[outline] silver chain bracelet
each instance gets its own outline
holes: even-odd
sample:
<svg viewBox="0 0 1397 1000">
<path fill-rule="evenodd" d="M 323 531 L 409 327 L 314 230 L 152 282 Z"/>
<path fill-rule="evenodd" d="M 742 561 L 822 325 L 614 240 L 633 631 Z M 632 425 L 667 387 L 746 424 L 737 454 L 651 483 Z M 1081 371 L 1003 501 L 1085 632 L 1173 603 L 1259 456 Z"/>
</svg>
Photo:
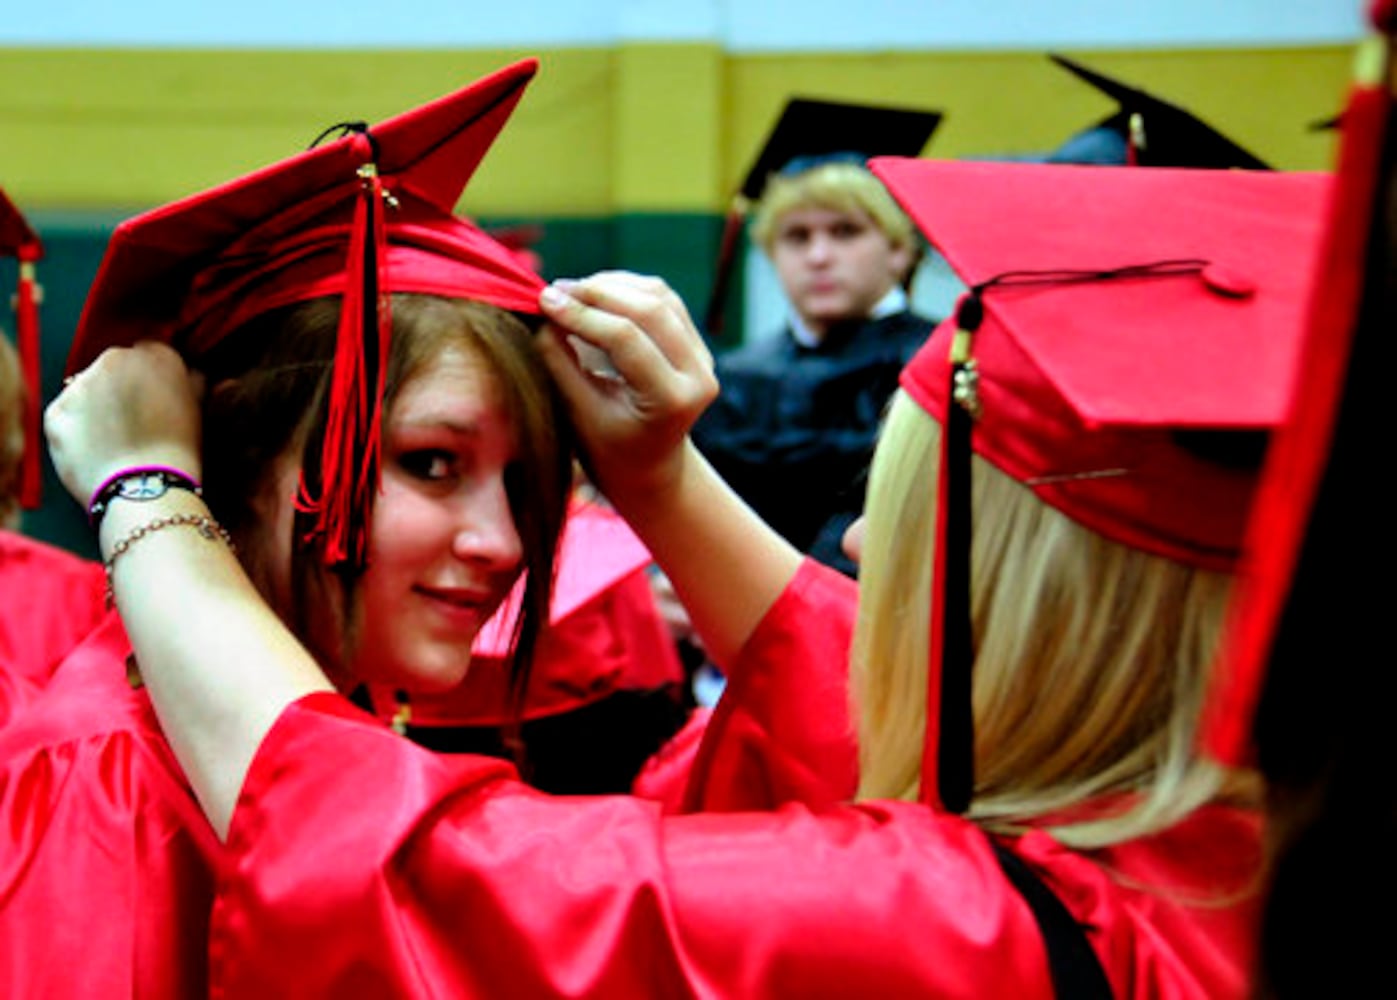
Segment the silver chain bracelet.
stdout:
<svg viewBox="0 0 1397 1000">
<path fill-rule="evenodd" d="M 117 560 L 138 542 L 152 533 L 171 526 L 187 526 L 195 528 L 202 537 L 210 541 L 222 540 L 232 552 L 237 550 L 228 531 L 210 516 L 199 514 L 173 514 L 159 517 L 132 529 L 115 543 L 109 556 L 103 563 L 107 581 L 106 592 L 107 606 L 111 606 L 114 598 L 113 583 L 113 570 Z"/>
</svg>

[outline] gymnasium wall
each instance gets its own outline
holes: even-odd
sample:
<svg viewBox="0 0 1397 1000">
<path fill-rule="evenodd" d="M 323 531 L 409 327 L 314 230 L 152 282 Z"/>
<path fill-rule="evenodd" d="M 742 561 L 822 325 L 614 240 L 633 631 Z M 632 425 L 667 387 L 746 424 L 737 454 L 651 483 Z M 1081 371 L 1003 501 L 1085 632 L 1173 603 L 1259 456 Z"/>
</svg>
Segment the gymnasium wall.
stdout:
<svg viewBox="0 0 1397 1000">
<path fill-rule="evenodd" d="M 723 211 L 786 99 L 795 95 L 931 107 L 946 116 L 925 155 L 951 157 L 1044 151 L 1112 110 L 1107 100 L 1048 62 L 1043 52 L 1053 48 L 1188 107 L 1282 170 L 1327 168 L 1335 136 L 1308 128 L 1341 105 L 1360 12 L 1290 0 L 1214 4 L 1184 0 L 1147 12 L 1085 0 L 1046 5 L 1020 0 L 965 2 L 766 3 L 542 2 L 485 5 L 409 0 L 395 5 L 322 2 L 195 5 L 149 2 L 115 5 L 91 2 L 45 4 L 23 23 L 0 27 L 0 183 L 31 217 L 48 247 L 42 270 L 46 393 L 55 392 L 78 313 L 112 227 L 126 215 L 202 189 L 305 147 L 328 123 L 386 117 L 528 54 L 542 58 L 542 71 L 459 206 L 487 225 L 541 224 L 540 250 L 549 277 L 621 266 L 665 275 L 697 313 L 706 305 Z M 26 517 L 26 531 L 82 550 L 90 544 L 80 518 L 50 476 L 44 509 Z M 729 336 L 742 336 L 741 308 L 734 308 Z M 2 262 L 0 287 L 12 287 L 13 265 Z"/>
</svg>

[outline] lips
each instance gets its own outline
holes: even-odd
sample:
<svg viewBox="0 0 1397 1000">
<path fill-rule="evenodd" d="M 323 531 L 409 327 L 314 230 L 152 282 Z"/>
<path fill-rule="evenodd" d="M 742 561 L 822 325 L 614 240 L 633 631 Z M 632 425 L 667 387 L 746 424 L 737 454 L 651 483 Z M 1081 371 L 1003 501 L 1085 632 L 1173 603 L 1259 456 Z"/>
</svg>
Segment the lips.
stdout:
<svg viewBox="0 0 1397 1000">
<path fill-rule="evenodd" d="M 439 612 L 455 620 L 470 620 L 479 625 L 491 613 L 498 602 L 498 596 L 490 590 L 471 588 L 436 587 L 421 585 L 414 588 L 415 592 L 427 599 L 428 603 Z"/>
</svg>

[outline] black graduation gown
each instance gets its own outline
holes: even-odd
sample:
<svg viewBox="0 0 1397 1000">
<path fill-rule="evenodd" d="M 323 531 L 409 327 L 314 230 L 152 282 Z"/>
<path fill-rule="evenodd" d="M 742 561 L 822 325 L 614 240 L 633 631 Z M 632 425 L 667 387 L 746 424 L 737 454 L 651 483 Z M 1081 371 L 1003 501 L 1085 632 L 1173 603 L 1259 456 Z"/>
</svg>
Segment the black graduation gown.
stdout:
<svg viewBox="0 0 1397 1000">
<path fill-rule="evenodd" d="M 777 531 L 798 548 L 849 572 L 853 569 L 837 550 L 844 528 L 862 510 L 864 478 L 886 402 L 895 389 L 901 368 L 934 328 L 934 321 L 904 310 L 888 316 L 832 329 L 821 344 L 809 349 L 797 343 L 788 331 L 720 356 L 716 365 L 722 393 L 693 429 L 694 440 L 724 478 Z"/>
</svg>

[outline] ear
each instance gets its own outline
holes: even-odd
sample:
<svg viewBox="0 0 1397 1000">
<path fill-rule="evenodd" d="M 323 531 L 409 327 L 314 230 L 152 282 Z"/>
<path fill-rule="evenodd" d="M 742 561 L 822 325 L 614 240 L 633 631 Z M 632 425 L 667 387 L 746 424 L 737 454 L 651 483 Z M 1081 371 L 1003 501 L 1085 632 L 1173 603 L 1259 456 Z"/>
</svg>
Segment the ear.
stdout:
<svg viewBox="0 0 1397 1000">
<path fill-rule="evenodd" d="M 916 258 L 915 248 L 911 243 L 899 245 L 892 245 L 889 257 L 889 267 L 893 282 L 904 287 Z"/>
</svg>

